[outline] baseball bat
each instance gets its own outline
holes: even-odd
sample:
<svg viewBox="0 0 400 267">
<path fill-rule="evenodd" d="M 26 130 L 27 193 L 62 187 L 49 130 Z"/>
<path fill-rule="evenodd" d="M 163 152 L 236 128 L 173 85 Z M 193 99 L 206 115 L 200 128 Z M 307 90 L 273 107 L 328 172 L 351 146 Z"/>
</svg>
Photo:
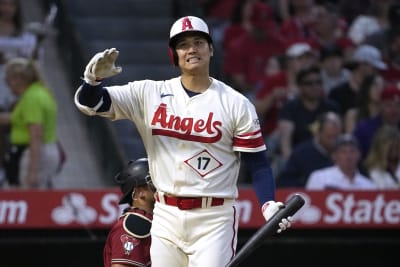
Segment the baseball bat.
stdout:
<svg viewBox="0 0 400 267">
<path fill-rule="evenodd" d="M 298 194 L 296 194 L 291 197 L 277 213 L 271 217 L 271 219 L 258 230 L 243 246 L 240 250 L 228 264 L 226 267 L 236 267 L 241 262 L 250 254 L 261 245 L 265 238 L 277 232 L 279 228 L 279 224 L 283 218 L 287 218 L 289 216 L 293 216 L 305 203 L 304 198 Z"/>
</svg>

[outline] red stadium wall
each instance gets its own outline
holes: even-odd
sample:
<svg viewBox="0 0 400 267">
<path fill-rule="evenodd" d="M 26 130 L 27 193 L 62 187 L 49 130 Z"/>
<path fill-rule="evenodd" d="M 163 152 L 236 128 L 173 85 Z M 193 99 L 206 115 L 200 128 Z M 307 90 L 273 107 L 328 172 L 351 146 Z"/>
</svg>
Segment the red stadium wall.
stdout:
<svg viewBox="0 0 400 267">
<path fill-rule="evenodd" d="M 400 246 L 400 193 L 395 191 L 354 192 L 332 191 L 314 192 L 294 189 L 296 190 L 277 190 L 277 200 L 284 202 L 294 193 L 302 194 L 307 203 L 296 215 L 293 227 L 282 234 L 271 236 L 238 267 L 293 266 L 364 266 L 392 266 L 396 254 L 391 251 L 397 251 Z M 81 267 L 102 266 L 102 252 L 105 239 L 111 226 L 121 212 L 122 207 L 118 206 L 119 192 L 117 188 L 106 190 L 74 190 L 28 191 L 21 190 L 0 192 L 0 266 L 38 266 Z M 253 189 L 241 188 L 237 205 L 240 219 L 238 238 L 238 251 L 264 222 Z"/>
<path fill-rule="evenodd" d="M 29 191 L 22 190 L 10 191 L 1 191 L 0 196 L 0 229 L 82 229 L 86 228 L 97 229 L 109 229 L 121 213 L 124 206 L 117 206 L 120 194 L 117 188 L 104 190 L 75 190 Z M 276 199 L 285 202 L 293 193 L 300 193 L 306 200 L 306 204 L 294 218 L 293 229 L 336 229 L 351 228 L 378 229 L 391 228 L 400 229 L 400 191 L 353 191 L 349 192 L 343 191 L 306 191 L 305 190 L 278 190 Z M 241 229 L 255 229 L 261 226 L 264 222 L 258 202 L 252 189 L 241 188 L 237 205 L 239 213 L 239 224 Z"/>
</svg>

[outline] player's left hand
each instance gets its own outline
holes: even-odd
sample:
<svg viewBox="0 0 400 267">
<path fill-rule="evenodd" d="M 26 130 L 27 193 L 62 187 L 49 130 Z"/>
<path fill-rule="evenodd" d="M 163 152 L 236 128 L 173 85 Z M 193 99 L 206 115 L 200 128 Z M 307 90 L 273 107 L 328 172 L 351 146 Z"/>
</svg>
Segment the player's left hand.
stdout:
<svg viewBox="0 0 400 267">
<path fill-rule="evenodd" d="M 274 214 L 278 212 L 280 209 L 284 207 L 284 205 L 282 202 L 269 201 L 265 203 L 264 203 L 262 207 L 262 213 L 266 221 L 268 222 Z M 280 233 L 282 232 L 288 228 L 292 227 L 291 226 L 292 217 L 290 216 L 286 218 L 281 219 L 283 220 L 278 224 L 279 228 L 276 233 Z"/>
<path fill-rule="evenodd" d="M 115 66 L 115 62 L 120 52 L 114 48 L 110 48 L 112 49 L 107 49 L 102 52 L 97 53 L 89 62 L 85 68 L 84 77 L 84 81 L 92 85 L 96 85 L 100 84 L 101 80 L 108 78 L 121 73 L 122 69 L 123 68 Z"/>
</svg>

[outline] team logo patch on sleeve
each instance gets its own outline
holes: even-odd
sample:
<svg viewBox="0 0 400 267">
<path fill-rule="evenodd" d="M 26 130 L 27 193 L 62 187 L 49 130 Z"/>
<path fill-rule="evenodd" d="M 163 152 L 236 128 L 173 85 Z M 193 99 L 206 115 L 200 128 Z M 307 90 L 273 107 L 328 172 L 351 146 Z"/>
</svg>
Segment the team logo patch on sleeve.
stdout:
<svg viewBox="0 0 400 267">
<path fill-rule="evenodd" d="M 122 234 L 124 235 L 121 235 L 120 239 L 126 255 L 130 255 L 131 253 L 138 244 L 139 246 L 140 241 L 137 239 L 133 237 L 126 234 Z"/>
<path fill-rule="evenodd" d="M 261 127 L 260 126 L 260 122 L 258 118 L 253 120 L 253 125 L 257 128 Z"/>
</svg>

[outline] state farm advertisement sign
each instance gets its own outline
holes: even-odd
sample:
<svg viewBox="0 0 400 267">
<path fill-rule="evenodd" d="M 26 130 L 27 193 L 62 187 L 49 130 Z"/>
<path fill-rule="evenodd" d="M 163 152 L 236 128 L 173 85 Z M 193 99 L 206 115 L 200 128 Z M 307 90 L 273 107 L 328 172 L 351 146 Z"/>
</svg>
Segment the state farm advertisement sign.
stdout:
<svg viewBox="0 0 400 267">
<path fill-rule="evenodd" d="M 113 224 L 120 214 L 123 208 L 118 205 L 120 194 L 118 190 L 102 190 L 86 191 L 82 190 L 64 191 L 33 191 L 18 190 L 14 191 L 4 191 L 0 192 L 0 228 L 80 228 L 89 226 L 95 228 L 101 228 L 108 227 Z"/>
<path fill-rule="evenodd" d="M 0 192 L 0 228 L 4 229 L 43 228 L 68 229 L 88 227 L 95 229 L 108 229 L 115 222 L 125 206 L 118 206 L 120 194 L 118 189 L 106 189 L 104 190 L 68 190 L 34 191 L 17 190 Z M 284 202 L 296 193 L 301 195 L 307 202 L 294 217 L 293 228 L 400 228 L 400 192 L 392 191 L 355 192 L 335 191 L 321 191 L 277 190 L 276 200 Z M 239 216 L 239 227 L 244 228 L 257 228 L 264 224 L 264 220 L 261 214 L 260 208 L 253 190 L 249 188 L 241 188 L 238 200 L 236 204 Z"/>
<path fill-rule="evenodd" d="M 390 191 L 392 192 L 385 191 L 369 192 L 363 191 L 357 192 L 329 191 L 327 192 L 303 192 L 302 194 L 306 201 L 305 205 L 295 216 L 295 222 L 303 227 L 316 228 L 314 227 L 325 228 L 400 228 L 400 191 Z"/>
</svg>

